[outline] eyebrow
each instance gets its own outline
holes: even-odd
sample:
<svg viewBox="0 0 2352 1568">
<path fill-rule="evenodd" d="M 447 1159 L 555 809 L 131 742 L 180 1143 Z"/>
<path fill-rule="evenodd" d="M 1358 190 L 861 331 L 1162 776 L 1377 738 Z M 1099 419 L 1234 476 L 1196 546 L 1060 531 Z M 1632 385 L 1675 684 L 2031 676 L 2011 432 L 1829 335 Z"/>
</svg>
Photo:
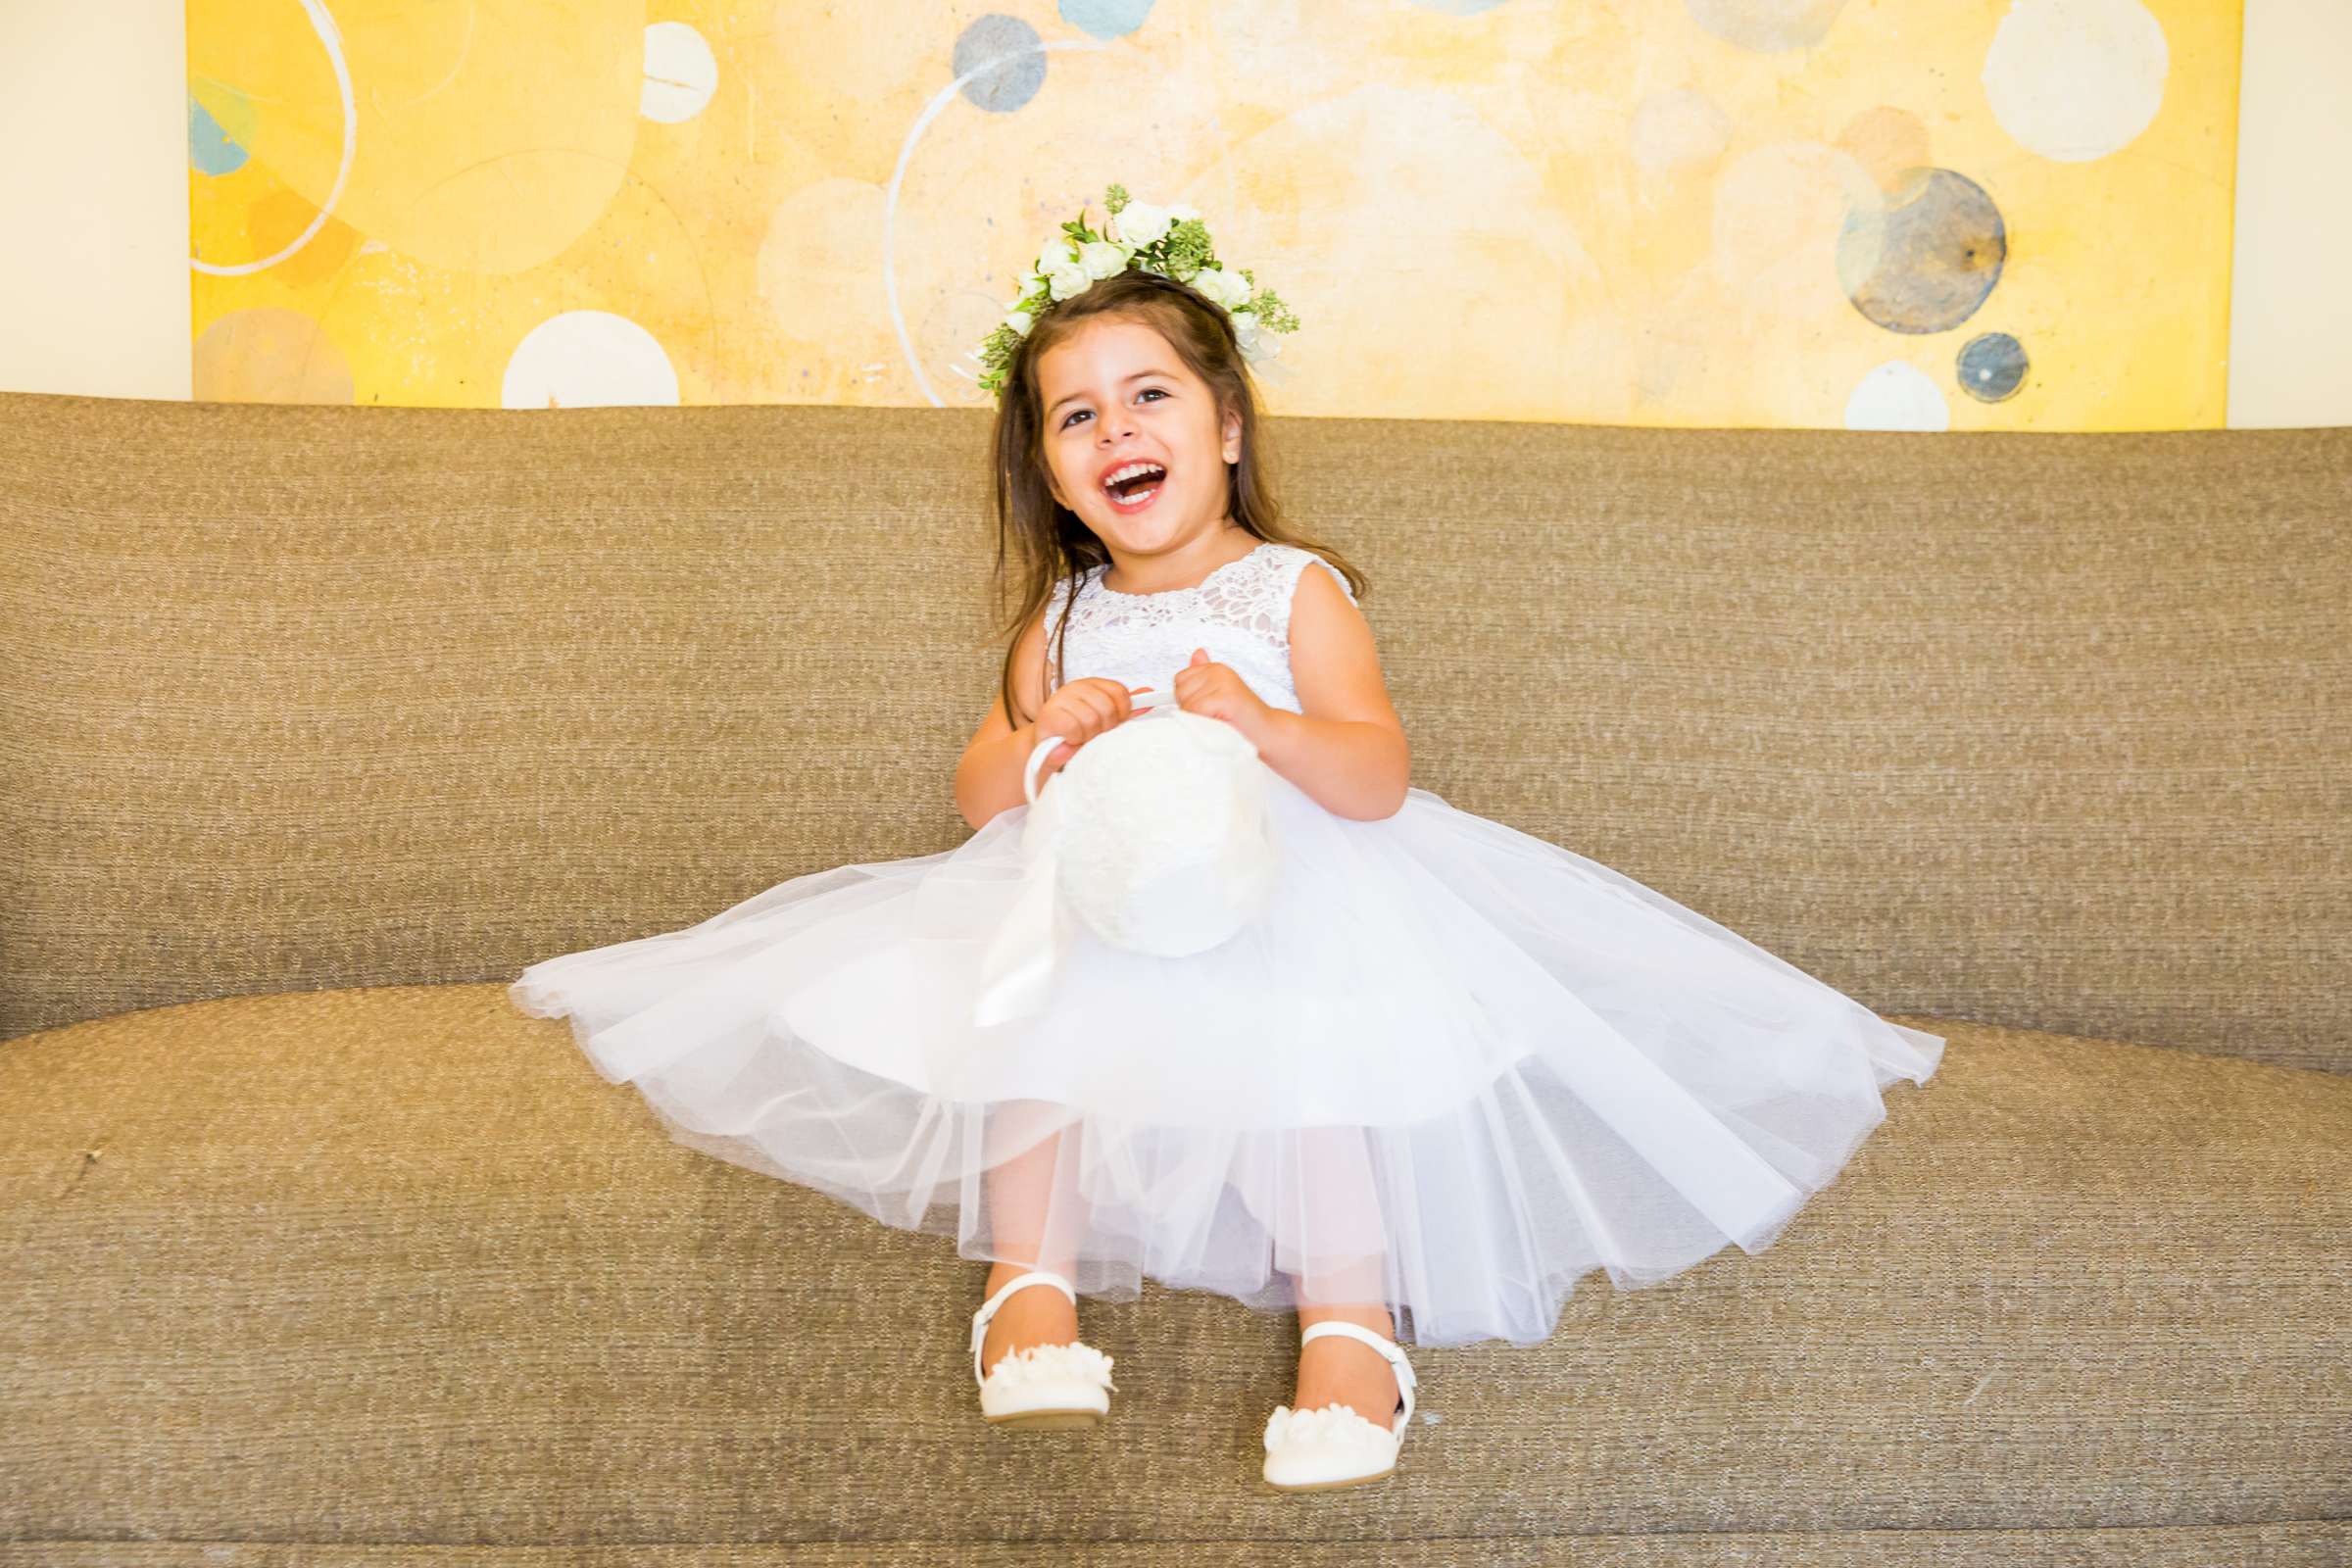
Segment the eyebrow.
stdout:
<svg viewBox="0 0 2352 1568">
<path fill-rule="evenodd" d="M 1172 373 L 1158 368 L 1152 368 L 1135 372 L 1124 378 L 1123 384 L 1149 377 L 1156 376 L 1173 379 Z M 1066 395 L 1048 408 L 1046 413 L 1049 417 L 1058 411 L 1062 406 L 1086 395 L 1081 392 Z"/>
</svg>

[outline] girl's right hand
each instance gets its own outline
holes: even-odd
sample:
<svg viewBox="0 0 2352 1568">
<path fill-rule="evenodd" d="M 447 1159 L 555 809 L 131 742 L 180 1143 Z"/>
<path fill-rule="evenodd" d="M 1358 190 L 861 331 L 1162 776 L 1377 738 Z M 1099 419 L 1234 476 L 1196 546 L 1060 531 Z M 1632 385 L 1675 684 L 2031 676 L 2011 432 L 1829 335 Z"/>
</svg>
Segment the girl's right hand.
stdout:
<svg viewBox="0 0 2352 1568">
<path fill-rule="evenodd" d="M 1060 736 L 1064 743 L 1050 753 L 1038 775 L 1039 788 L 1088 740 L 1119 724 L 1138 711 L 1130 701 L 1131 694 L 1151 690 L 1146 686 L 1129 686 L 1108 677 L 1086 677 L 1058 686 L 1043 703 L 1035 722 L 1036 744 L 1041 744 L 1049 736 Z"/>
</svg>

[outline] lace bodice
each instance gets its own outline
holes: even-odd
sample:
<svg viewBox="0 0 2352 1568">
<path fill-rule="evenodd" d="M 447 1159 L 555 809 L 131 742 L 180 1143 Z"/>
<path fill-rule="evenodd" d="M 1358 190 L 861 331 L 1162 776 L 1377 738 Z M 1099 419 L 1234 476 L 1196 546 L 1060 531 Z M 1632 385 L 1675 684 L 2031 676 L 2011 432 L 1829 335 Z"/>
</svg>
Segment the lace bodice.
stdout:
<svg viewBox="0 0 2352 1568">
<path fill-rule="evenodd" d="M 1353 603 L 1344 574 L 1317 554 L 1297 546 L 1263 541 L 1249 554 L 1221 565 L 1193 587 L 1137 595 L 1107 589 L 1102 581 L 1109 566 L 1097 565 L 1057 583 L 1046 610 L 1046 691 L 1065 682 L 1097 676 L 1161 689 L 1169 687 L 1196 648 L 1205 648 L 1211 660 L 1231 665 L 1264 703 L 1296 712 L 1302 711 L 1290 667 L 1289 627 L 1293 599 L 1300 573 L 1311 565 L 1329 571 Z M 1065 604 L 1071 606 L 1061 681 L 1054 678 L 1054 642 Z"/>
</svg>

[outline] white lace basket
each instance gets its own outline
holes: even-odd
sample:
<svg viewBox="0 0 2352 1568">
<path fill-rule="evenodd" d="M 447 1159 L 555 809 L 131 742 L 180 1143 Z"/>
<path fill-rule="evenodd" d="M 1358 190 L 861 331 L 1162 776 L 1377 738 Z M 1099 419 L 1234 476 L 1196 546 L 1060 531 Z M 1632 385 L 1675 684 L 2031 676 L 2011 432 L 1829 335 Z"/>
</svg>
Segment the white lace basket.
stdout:
<svg viewBox="0 0 2352 1568">
<path fill-rule="evenodd" d="M 1040 790 L 1037 773 L 1061 739 L 1041 740 L 1028 760 L 1022 785 L 1030 808 L 1021 839 L 1031 886 L 990 947 L 974 1019 L 984 1024 L 1016 1015 L 1043 1002 L 1048 977 L 1069 945 L 1074 923 L 1113 946 L 1156 956 L 1181 956 L 1217 947 L 1261 913 L 1273 888 L 1279 854 L 1263 761 L 1241 732 L 1222 720 L 1178 710 L 1168 694 L 1153 691 L 1133 700 L 1148 710 L 1090 740 Z"/>
</svg>

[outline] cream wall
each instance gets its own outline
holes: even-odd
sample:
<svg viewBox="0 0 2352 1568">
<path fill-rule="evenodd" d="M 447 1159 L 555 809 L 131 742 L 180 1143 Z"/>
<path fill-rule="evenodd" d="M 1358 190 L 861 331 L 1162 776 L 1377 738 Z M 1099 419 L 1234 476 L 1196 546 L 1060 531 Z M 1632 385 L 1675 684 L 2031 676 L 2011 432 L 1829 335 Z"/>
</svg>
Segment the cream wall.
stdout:
<svg viewBox="0 0 2352 1568">
<path fill-rule="evenodd" d="M 79 0 L 73 6 L 0 0 L 0 206 L 11 241 L 0 249 L 0 389 L 184 399 L 191 391 L 185 21 L 179 0 Z M 2338 284 L 2343 256 L 2352 253 L 2352 206 L 2315 197 L 2314 170 L 2335 170 L 2352 158 L 2352 99 L 2340 87 L 2352 74 L 2352 13 L 2337 0 L 2245 0 L 2227 423 L 2233 426 L 2352 424 L 2352 300 Z"/>
<path fill-rule="evenodd" d="M 2352 425 L 2352 299 L 2344 285 L 2352 243 L 2352 203 L 2344 166 L 2352 148 L 2352 9 L 2344 0 L 2245 0 L 2227 422 L 2230 427 Z"/>
<path fill-rule="evenodd" d="M 0 389 L 185 400 L 191 392 L 186 79 L 183 8 L 176 0 L 0 0 Z"/>
</svg>

